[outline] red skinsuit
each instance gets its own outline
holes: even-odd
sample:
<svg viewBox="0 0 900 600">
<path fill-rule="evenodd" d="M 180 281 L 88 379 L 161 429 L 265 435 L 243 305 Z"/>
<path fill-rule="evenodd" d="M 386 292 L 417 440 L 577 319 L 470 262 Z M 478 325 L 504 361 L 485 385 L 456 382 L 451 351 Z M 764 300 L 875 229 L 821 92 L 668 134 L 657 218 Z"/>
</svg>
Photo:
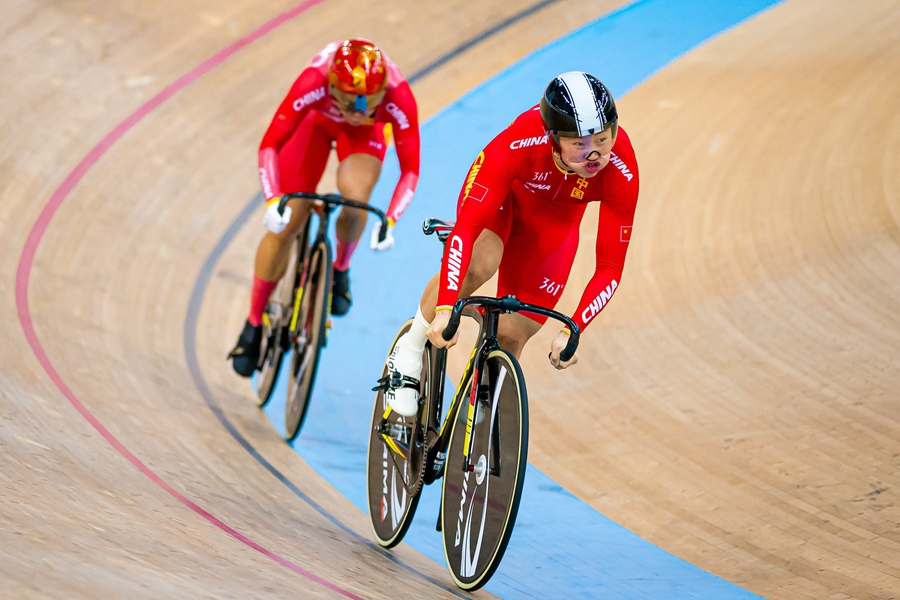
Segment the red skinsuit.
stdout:
<svg viewBox="0 0 900 600">
<path fill-rule="evenodd" d="M 585 179 L 573 174 L 566 175 L 553 161 L 550 144 L 544 132 L 538 106 L 520 115 L 513 123 L 490 142 L 472 165 L 459 195 L 456 225 L 447 241 L 441 271 L 438 307 L 450 306 L 456 301 L 471 258 L 472 247 L 481 232 L 486 228 L 497 234 L 505 244 L 498 274 L 498 296 L 513 294 L 522 301 L 554 309 L 568 278 L 578 245 L 579 226 L 588 203 L 599 202 L 599 224 L 596 248 L 596 269 L 585 290 L 573 318 L 582 330 L 602 310 L 618 286 L 631 233 L 639 186 L 637 164 L 628 135 L 620 126 L 609 163 L 594 177 Z M 528 315 L 542 324 L 546 318 Z"/>
<path fill-rule="evenodd" d="M 262 188 L 266 199 L 281 195 L 286 192 L 314 192 L 324 170 L 333 141 L 340 161 L 353 153 L 365 153 L 383 160 L 386 150 L 383 124 L 391 122 L 401 173 L 386 214 L 395 223 L 409 205 L 418 183 L 420 144 L 416 104 L 409 85 L 396 64 L 384 55 L 388 71 L 387 91 L 372 118 L 356 127 L 347 124 L 331 100 L 327 75 L 329 66 L 340 42 L 333 42 L 317 54 L 304 69 L 279 107 L 261 143 L 259 151 L 259 169 Z"/>
</svg>

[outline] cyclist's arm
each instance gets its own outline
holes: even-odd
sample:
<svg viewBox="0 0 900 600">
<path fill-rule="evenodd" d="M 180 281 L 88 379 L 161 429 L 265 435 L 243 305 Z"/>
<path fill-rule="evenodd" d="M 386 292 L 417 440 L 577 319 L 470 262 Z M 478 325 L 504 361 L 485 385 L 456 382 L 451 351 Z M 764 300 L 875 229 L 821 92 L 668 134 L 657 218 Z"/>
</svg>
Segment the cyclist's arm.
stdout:
<svg viewBox="0 0 900 600">
<path fill-rule="evenodd" d="M 321 108 L 327 100 L 328 95 L 324 76 L 315 69 L 307 68 L 302 72 L 277 110 L 261 142 L 258 154 L 259 173 L 262 190 L 266 199 L 282 195 L 278 155 L 279 151 L 311 108 Z"/>
<path fill-rule="evenodd" d="M 586 287 L 573 319 L 583 331 L 596 315 L 606 306 L 619 284 L 630 239 L 638 193 L 638 182 L 636 174 L 633 180 L 621 186 L 600 202 L 599 221 L 596 249 L 596 267 L 593 275 Z"/>
<path fill-rule="evenodd" d="M 446 243 L 442 262 L 437 306 L 439 310 L 451 307 L 458 297 L 460 288 L 472 257 L 472 247 L 491 217 L 500 209 L 516 176 L 514 158 L 504 151 L 509 147 L 509 130 L 505 130 L 492 141 L 476 159 L 468 172 L 459 196 L 457 222 Z"/>
<path fill-rule="evenodd" d="M 401 172 L 399 180 L 396 185 L 386 214 L 391 223 L 396 223 L 410 205 L 418 183 L 420 166 L 420 137 L 416 103 L 409 85 L 406 81 L 391 89 L 384 101 L 392 123 L 392 130 Z"/>
</svg>

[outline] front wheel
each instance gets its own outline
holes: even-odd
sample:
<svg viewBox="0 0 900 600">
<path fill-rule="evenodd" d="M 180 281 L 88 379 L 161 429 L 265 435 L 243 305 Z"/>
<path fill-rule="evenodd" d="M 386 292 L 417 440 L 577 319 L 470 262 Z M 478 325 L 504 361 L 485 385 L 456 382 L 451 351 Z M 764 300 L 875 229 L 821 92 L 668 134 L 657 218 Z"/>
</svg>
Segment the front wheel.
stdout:
<svg viewBox="0 0 900 600">
<path fill-rule="evenodd" d="M 422 425 L 422 407 L 416 417 L 404 417 L 392 411 L 386 418 L 388 400 L 384 391 L 379 390 L 376 396 L 369 436 L 367 466 L 367 486 L 369 514 L 376 540 L 382 547 L 391 548 L 399 544 L 410 526 L 420 498 L 426 454 L 424 429 Z M 429 390 L 430 358 L 430 349 L 427 345 L 423 355 L 423 367 L 419 377 L 420 382 L 419 395 L 428 399 Z M 390 357 L 400 337 L 410 330 L 413 320 L 408 320 L 398 332 L 391 346 L 381 376 L 386 377 L 392 369 Z"/>
<path fill-rule="evenodd" d="M 287 273 L 279 282 L 267 306 L 263 316 L 263 329 L 261 353 L 261 363 L 257 379 L 257 391 L 258 405 L 262 408 L 267 404 L 277 383 L 284 356 L 290 347 L 290 334 L 289 330 L 293 295 L 297 280 L 297 265 L 305 259 L 297 254 L 298 240 L 292 244 L 291 259 Z M 298 248 L 306 249 L 305 245 Z"/>
<path fill-rule="evenodd" d="M 300 432 L 307 414 L 321 352 L 326 340 L 329 312 L 328 299 L 331 291 L 332 273 L 331 266 L 332 262 L 331 249 L 327 242 L 321 241 L 311 249 L 307 265 L 296 293 L 295 309 L 290 326 L 292 354 L 285 412 L 285 422 L 286 440 L 293 441 Z"/>
<path fill-rule="evenodd" d="M 467 401 L 463 402 L 454 420 L 446 458 L 441 509 L 441 525 L 446 562 L 456 586 L 466 590 L 477 590 L 488 581 L 498 567 L 509 541 L 516 518 L 524 480 L 527 458 L 528 424 L 527 397 L 522 371 L 516 359 L 505 350 L 500 349 L 490 352 L 475 382 L 471 377 L 467 384 Z M 466 431 L 471 413 L 471 444 Z M 465 468 L 467 452 L 469 467 Z"/>
</svg>

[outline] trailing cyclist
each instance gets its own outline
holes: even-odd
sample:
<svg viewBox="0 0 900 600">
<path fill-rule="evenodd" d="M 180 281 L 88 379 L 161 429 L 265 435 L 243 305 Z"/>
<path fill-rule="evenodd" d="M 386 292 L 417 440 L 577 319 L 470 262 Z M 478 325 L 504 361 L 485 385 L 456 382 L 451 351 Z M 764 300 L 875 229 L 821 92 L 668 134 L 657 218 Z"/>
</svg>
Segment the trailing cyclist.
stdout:
<svg viewBox="0 0 900 600">
<path fill-rule="evenodd" d="M 309 219 L 308 201 L 292 199 L 282 215 L 278 211 L 279 200 L 285 192 L 315 192 L 333 146 L 338 158 L 337 189 L 343 197 L 367 203 L 380 174 L 387 146 L 385 127 L 390 124 L 401 170 L 388 210 L 389 227 L 387 239 L 377 242 L 378 224 L 372 229 L 371 248 L 385 251 L 394 245 L 391 229 L 410 204 L 418 183 L 420 156 L 420 144 L 417 108 L 410 86 L 396 64 L 369 40 L 354 39 L 330 44 L 315 56 L 301 73 L 275 114 L 259 148 L 259 175 L 267 206 L 264 221 L 267 231 L 260 243 L 256 254 L 249 315 L 231 356 L 236 373 L 248 378 L 258 367 L 262 334 L 261 322 L 269 297 L 287 268 L 292 240 Z M 359 210 L 342 210 L 336 225 L 337 238 L 331 311 L 334 316 L 346 315 L 352 302 L 349 286 L 349 262 L 364 230 L 367 215 Z"/>
<path fill-rule="evenodd" d="M 441 338 L 456 298 L 469 296 L 499 270 L 497 297 L 511 293 L 524 302 L 554 309 L 567 281 L 578 245 L 579 227 L 588 203 L 599 202 L 599 222 L 596 246 L 596 268 L 583 293 L 573 319 L 583 330 L 606 305 L 618 287 L 630 239 L 639 186 L 638 169 L 630 139 L 619 125 L 615 101 L 606 87 L 598 78 L 583 72 L 566 72 L 550 81 L 539 104 L 521 114 L 486 146 L 472 164 L 458 198 L 456 225 L 446 241 L 441 270 L 425 287 L 411 330 L 398 341 L 391 357 L 395 369 L 412 384 L 421 369 L 421 358 L 427 339 L 437 348 L 449 347 L 457 342 Z M 507 314 L 499 319 L 500 344 L 518 358 L 528 340 L 541 328 L 547 317 L 529 314 Z M 402 416 L 413 416 L 417 408 L 417 383 L 392 390 L 387 394 L 390 407 Z M 550 363 L 560 370 L 576 363 L 577 354 L 565 363 L 559 359 L 570 334 L 565 327 L 550 344 Z"/>
</svg>

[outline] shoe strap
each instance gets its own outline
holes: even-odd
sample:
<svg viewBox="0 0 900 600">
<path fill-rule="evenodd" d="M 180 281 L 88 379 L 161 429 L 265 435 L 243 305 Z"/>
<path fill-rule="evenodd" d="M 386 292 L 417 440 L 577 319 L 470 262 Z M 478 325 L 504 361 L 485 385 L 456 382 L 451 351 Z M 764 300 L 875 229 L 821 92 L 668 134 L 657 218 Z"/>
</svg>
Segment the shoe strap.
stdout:
<svg viewBox="0 0 900 600">
<path fill-rule="evenodd" d="M 420 383 L 419 379 L 404 375 L 395 370 L 388 375 L 377 380 L 378 385 L 371 391 L 379 391 L 396 390 L 404 388 L 419 389 Z"/>
</svg>

